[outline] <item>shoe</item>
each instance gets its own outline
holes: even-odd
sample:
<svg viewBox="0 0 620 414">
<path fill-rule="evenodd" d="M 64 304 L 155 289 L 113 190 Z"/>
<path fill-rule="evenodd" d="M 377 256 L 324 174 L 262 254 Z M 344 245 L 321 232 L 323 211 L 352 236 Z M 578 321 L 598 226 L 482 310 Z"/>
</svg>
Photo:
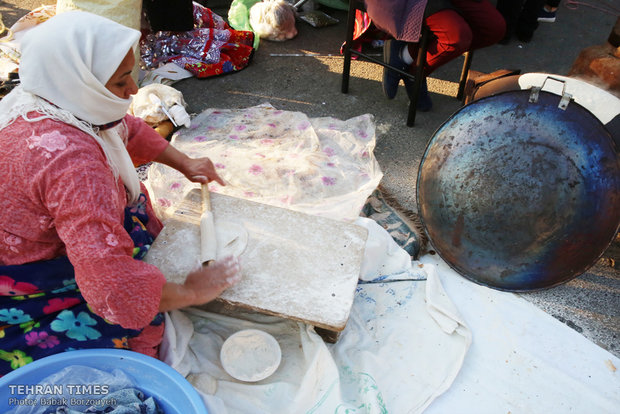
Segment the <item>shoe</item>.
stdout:
<svg viewBox="0 0 620 414">
<path fill-rule="evenodd" d="M 383 53 L 384 62 L 386 62 L 390 65 L 404 71 L 409 67 L 401 58 L 400 53 L 402 49 L 407 43 L 391 39 L 384 42 Z M 396 95 L 401 77 L 402 76 L 398 73 L 385 67 L 384 66 L 383 71 L 382 85 L 385 96 L 389 99 L 393 99 Z"/>
<path fill-rule="evenodd" d="M 416 108 L 416 111 L 425 112 L 429 112 L 432 108 L 432 101 L 428 92 L 427 83 L 426 77 L 421 83 L 418 96 L 418 100 Z M 413 101 L 414 91 L 413 93 L 415 80 L 407 78 L 403 78 L 405 85 L 406 90 L 410 101 Z"/>
<path fill-rule="evenodd" d="M 546 22 L 551 23 L 555 22 L 556 18 L 556 11 L 548 11 L 543 7 L 539 13 L 538 14 L 537 22 Z"/>
</svg>

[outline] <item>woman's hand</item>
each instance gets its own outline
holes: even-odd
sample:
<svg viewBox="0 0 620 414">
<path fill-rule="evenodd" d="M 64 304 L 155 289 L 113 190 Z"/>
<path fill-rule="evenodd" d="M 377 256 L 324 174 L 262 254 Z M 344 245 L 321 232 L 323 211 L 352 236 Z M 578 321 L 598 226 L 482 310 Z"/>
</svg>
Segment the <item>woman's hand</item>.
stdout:
<svg viewBox="0 0 620 414">
<path fill-rule="evenodd" d="M 240 267 L 238 259 L 231 257 L 226 257 L 189 274 L 184 283 L 180 284 L 168 282 L 163 287 L 159 310 L 163 312 L 186 307 L 201 305 L 209 302 L 215 299 L 226 289 L 239 282 L 241 278 Z"/>
<path fill-rule="evenodd" d="M 224 290 L 240 281 L 241 277 L 239 260 L 230 256 L 214 262 L 208 266 L 204 266 L 200 269 L 189 274 L 184 284 L 185 287 L 195 293 L 195 301 L 194 305 L 198 305 L 206 303 L 214 299 L 221 294 Z"/>
<path fill-rule="evenodd" d="M 191 158 L 179 151 L 171 145 L 168 145 L 165 150 L 156 157 L 155 161 L 169 166 L 179 171 L 187 177 L 190 181 L 205 184 L 211 181 L 215 181 L 224 187 L 225 183 L 222 178 L 218 175 L 212 162 L 209 158 Z"/>
<path fill-rule="evenodd" d="M 224 186 L 225 184 L 222 178 L 218 175 L 212 162 L 208 157 L 192 159 L 188 157 L 187 161 L 185 162 L 184 171 L 181 171 L 190 181 L 205 184 L 211 181 L 215 181 Z"/>
</svg>

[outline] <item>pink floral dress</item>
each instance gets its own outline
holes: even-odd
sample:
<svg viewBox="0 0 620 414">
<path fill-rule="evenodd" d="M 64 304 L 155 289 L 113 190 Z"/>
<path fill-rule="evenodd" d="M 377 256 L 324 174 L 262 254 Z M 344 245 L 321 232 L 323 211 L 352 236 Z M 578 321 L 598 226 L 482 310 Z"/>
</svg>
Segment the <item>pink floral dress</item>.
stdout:
<svg viewBox="0 0 620 414">
<path fill-rule="evenodd" d="M 115 178 L 99 145 L 88 135 L 73 127 L 57 121 L 45 120 L 31 123 L 20 118 L 0 132 L 0 276 L 0 375 L 43 356 L 73 349 L 100 347 L 128 348 L 153 356 L 163 333 L 162 318 L 158 311 L 164 277 L 157 268 L 139 260 L 161 228 L 161 223 L 154 215 L 148 197 L 143 194 L 137 204 L 128 208 L 125 189 L 120 179 Z M 125 119 L 129 138 L 127 148 L 136 166 L 151 161 L 169 144 L 140 119 L 127 115 Z"/>
</svg>

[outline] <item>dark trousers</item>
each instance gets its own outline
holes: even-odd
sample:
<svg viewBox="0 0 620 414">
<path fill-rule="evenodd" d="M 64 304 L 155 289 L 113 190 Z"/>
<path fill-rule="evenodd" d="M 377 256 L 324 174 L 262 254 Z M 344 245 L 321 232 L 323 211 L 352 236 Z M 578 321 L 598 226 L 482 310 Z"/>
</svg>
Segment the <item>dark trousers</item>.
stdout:
<svg viewBox="0 0 620 414">
<path fill-rule="evenodd" d="M 538 16 L 539 12 L 546 3 L 555 8 L 559 4 L 560 0 L 497 0 L 497 8 L 504 18 L 506 22 L 507 28 L 506 35 L 510 36 L 515 33 L 521 38 L 531 38 L 538 25 Z"/>
<path fill-rule="evenodd" d="M 143 8 L 152 31 L 152 32 L 165 31 L 174 31 L 176 32 L 192 30 L 194 28 L 193 11 L 193 5 L 191 0 L 143 0 Z"/>
</svg>

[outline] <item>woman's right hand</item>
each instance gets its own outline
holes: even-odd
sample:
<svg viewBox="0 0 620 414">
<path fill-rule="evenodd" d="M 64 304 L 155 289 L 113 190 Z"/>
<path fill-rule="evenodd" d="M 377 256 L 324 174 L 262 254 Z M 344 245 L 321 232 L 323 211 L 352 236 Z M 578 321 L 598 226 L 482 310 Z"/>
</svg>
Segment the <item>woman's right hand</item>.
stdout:
<svg viewBox="0 0 620 414">
<path fill-rule="evenodd" d="M 160 312 L 164 312 L 185 307 L 201 305 L 209 302 L 215 299 L 226 289 L 241 281 L 240 263 L 238 259 L 229 256 L 223 259 L 219 260 L 190 273 L 183 284 L 168 282 L 163 286 L 159 310 Z"/>
<path fill-rule="evenodd" d="M 189 274 L 184 284 L 185 287 L 195 293 L 195 303 L 192 305 L 201 305 L 210 301 L 216 298 L 226 289 L 232 286 L 241 280 L 240 265 L 238 259 L 229 256 L 225 258 L 213 262 L 209 265 L 203 267 Z"/>
</svg>

